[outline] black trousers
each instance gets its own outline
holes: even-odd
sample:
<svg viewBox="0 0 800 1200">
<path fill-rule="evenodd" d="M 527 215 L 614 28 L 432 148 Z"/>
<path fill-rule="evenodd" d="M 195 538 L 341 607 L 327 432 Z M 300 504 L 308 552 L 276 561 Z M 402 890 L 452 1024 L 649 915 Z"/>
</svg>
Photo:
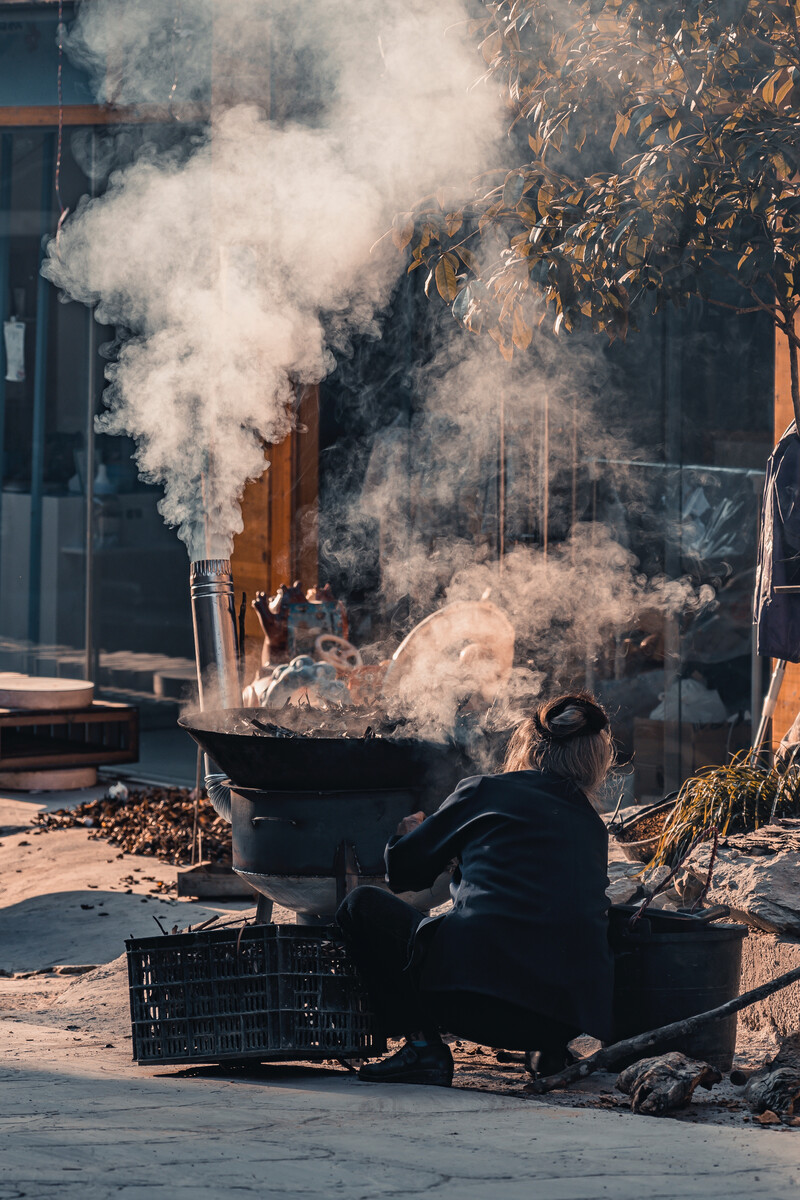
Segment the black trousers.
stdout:
<svg viewBox="0 0 800 1200">
<path fill-rule="evenodd" d="M 347 896 L 337 912 L 337 920 L 348 948 L 361 973 L 374 1007 L 389 1036 L 406 1036 L 420 1031 L 430 1036 L 441 1031 L 493 1048 L 539 1051 L 558 1054 L 580 1030 L 498 998 L 470 991 L 432 991 L 419 988 L 418 971 L 408 969 L 412 936 L 423 918 L 419 912 L 392 894 L 377 887 L 360 886 Z"/>
</svg>

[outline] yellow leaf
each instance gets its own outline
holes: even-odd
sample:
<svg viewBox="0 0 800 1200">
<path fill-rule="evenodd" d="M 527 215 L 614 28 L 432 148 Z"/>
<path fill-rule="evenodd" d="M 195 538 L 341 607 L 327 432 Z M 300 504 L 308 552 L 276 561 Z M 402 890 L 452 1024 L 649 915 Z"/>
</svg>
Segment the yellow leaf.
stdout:
<svg viewBox="0 0 800 1200">
<path fill-rule="evenodd" d="M 413 236 L 415 225 L 413 214 L 406 212 L 395 215 L 393 222 L 392 239 L 398 250 L 403 250 L 409 243 Z"/>
<path fill-rule="evenodd" d="M 536 198 L 536 205 L 540 216 L 543 217 L 547 214 L 549 207 L 555 195 L 555 189 L 551 186 L 547 184 L 543 184 L 539 189 Z"/>
<path fill-rule="evenodd" d="M 676 139 L 682 127 L 681 119 L 676 119 L 671 121 L 668 127 L 669 136 L 672 140 Z"/>
<path fill-rule="evenodd" d="M 778 90 L 775 96 L 775 101 L 776 105 L 781 105 L 783 101 L 792 89 L 794 85 L 792 77 L 790 76 L 781 86 Z"/>
<path fill-rule="evenodd" d="M 489 334 L 497 344 L 503 357 L 507 361 L 511 361 L 513 357 L 513 343 L 507 342 L 501 330 L 496 326 L 489 330 Z"/>
<path fill-rule="evenodd" d="M 499 53 L 502 47 L 503 38 L 500 32 L 495 31 L 483 41 L 480 48 L 485 61 L 490 64 Z"/>
<path fill-rule="evenodd" d="M 460 246 L 457 251 L 458 255 L 466 266 L 471 270 L 477 274 L 477 259 L 474 253 L 466 247 Z"/>
<path fill-rule="evenodd" d="M 532 329 L 527 324 L 522 315 L 521 310 L 518 305 L 514 310 L 512 326 L 512 339 L 514 344 L 521 350 L 527 349 L 531 342 L 532 338 Z"/>
<path fill-rule="evenodd" d="M 631 126 L 631 121 L 630 117 L 626 117 L 624 113 L 617 113 L 617 126 L 612 137 L 610 149 L 613 150 L 623 133 L 627 133 Z"/>
<path fill-rule="evenodd" d="M 454 237 L 463 224 L 463 218 L 461 213 L 455 211 L 447 214 L 445 221 L 447 234 Z"/>
<path fill-rule="evenodd" d="M 634 267 L 644 261 L 644 253 L 646 246 L 644 242 L 633 234 L 627 241 L 625 252 L 627 262 L 629 266 Z"/>
<path fill-rule="evenodd" d="M 449 302 L 453 301 L 458 293 L 459 289 L 456 273 L 458 265 L 458 261 L 454 253 L 448 252 L 438 262 L 435 269 L 435 282 L 440 295 L 443 299 Z"/>
</svg>

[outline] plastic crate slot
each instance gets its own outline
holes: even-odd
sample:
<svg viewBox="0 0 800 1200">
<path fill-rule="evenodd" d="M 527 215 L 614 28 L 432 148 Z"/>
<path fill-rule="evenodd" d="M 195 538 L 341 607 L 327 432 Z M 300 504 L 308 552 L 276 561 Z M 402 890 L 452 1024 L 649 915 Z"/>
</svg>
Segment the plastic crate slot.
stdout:
<svg viewBox="0 0 800 1200">
<path fill-rule="evenodd" d="M 134 1056 L 140 1062 L 201 1062 L 249 1055 L 266 1059 L 317 1058 L 336 1056 L 366 1057 L 383 1051 L 385 1039 L 369 1009 L 368 1001 L 354 968 L 335 930 L 287 926 L 261 925 L 232 930 L 210 930 L 127 942 Z"/>
</svg>

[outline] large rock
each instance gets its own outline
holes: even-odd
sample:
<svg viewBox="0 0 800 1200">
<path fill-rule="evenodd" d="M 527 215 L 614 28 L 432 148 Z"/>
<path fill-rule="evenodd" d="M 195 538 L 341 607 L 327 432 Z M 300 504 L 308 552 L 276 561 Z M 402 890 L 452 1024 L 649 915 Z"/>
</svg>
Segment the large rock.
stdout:
<svg viewBox="0 0 800 1200">
<path fill-rule="evenodd" d="M 777 934 L 800 936 L 800 821 L 783 820 L 748 834 L 732 835 L 720 839 L 709 892 L 705 901 L 706 905 L 725 904 L 730 907 L 732 917 L 743 921 L 758 929 Z M 691 898 L 692 880 L 706 881 L 712 845 L 707 842 L 696 848 L 684 865 L 685 869 L 680 878 L 687 900 Z"/>
<path fill-rule="evenodd" d="M 800 940 L 754 931 L 743 941 L 741 993 L 751 990 L 795 969 L 800 967 Z M 743 1046 L 747 1045 L 753 1034 L 787 1036 L 797 1031 L 800 1014 L 800 982 L 796 982 L 768 997 L 764 1000 L 743 1010 L 739 1015 L 739 1036 Z"/>
</svg>

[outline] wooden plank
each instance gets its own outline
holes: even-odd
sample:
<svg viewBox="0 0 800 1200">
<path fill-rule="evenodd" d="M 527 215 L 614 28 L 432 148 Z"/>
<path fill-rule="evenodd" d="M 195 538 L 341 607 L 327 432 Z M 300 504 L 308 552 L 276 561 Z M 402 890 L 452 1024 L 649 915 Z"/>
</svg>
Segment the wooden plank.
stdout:
<svg viewBox="0 0 800 1200">
<path fill-rule="evenodd" d="M 138 760 L 138 751 L 125 750 L 108 751 L 96 746 L 88 746 L 84 749 L 68 754 L 50 754 L 44 749 L 37 754 L 14 755 L 8 756 L 0 755 L 0 771 L 30 770 L 35 762 L 37 770 L 48 770 L 55 768 L 83 767 L 87 765 L 96 766 L 130 763 Z"/>
<path fill-rule="evenodd" d="M 269 472 L 270 494 L 269 529 L 269 590 L 273 594 L 282 583 L 292 584 L 293 550 L 293 512 L 294 458 L 292 434 L 281 443 L 270 448 L 271 467 Z"/>
<path fill-rule="evenodd" d="M 263 636 L 259 621 L 250 604 L 257 591 L 269 591 L 269 470 L 257 480 L 251 481 L 246 487 L 242 501 L 243 531 L 235 537 L 232 558 L 232 568 L 238 603 L 242 591 L 247 593 L 248 600 L 245 622 L 245 660 L 244 679 L 250 682 L 260 661 Z"/>
<path fill-rule="evenodd" d="M 779 439 L 793 418 L 788 343 L 784 335 L 776 330 L 775 341 L 775 442 Z M 772 723 L 772 746 L 776 747 L 793 722 L 800 709 L 800 664 L 789 663 L 787 667 Z M 770 670 L 775 666 L 771 662 Z"/>
<path fill-rule="evenodd" d="M 30 770 L 34 761 L 39 769 L 137 762 L 139 755 L 139 715 L 136 707 L 97 701 L 91 708 L 80 710 L 0 710 L 0 770 Z M 106 727 L 100 733 L 106 744 L 81 739 L 81 731 L 87 738 L 91 727 Z M 23 730 L 45 727 L 50 732 L 26 737 Z"/>
<path fill-rule="evenodd" d="M 265 448 L 270 467 L 259 480 L 248 484 L 242 500 L 243 530 L 234 540 L 232 566 L 237 593 L 246 590 L 249 602 L 259 589 L 273 594 L 282 583 L 290 583 L 299 578 L 306 589 L 318 584 L 318 549 L 317 516 L 319 477 L 319 390 L 311 386 L 303 389 L 298 399 L 297 414 L 298 427 L 282 443 Z M 251 680 L 260 661 L 263 637 L 258 619 L 248 603 L 245 642 L 245 679 Z"/>
<path fill-rule="evenodd" d="M 63 109 L 63 126 L 102 126 L 124 124 L 150 124 L 180 122 L 206 122 L 210 115 L 209 107 L 200 105 L 152 105 L 123 108 L 87 104 L 83 105 L 65 105 Z M 59 121 L 59 111 L 56 105 L 35 106 L 0 106 L 0 128 L 45 127 L 57 128 Z"/>
<path fill-rule="evenodd" d="M 133 706 L 97 701 L 91 708 L 77 709 L 43 709 L 37 710 L 0 708 L 0 727 L 14 727 L 32 724 L 60 724 L 79 723 L 94 724 L 98 723 L 134 725 L 138 724 L 138 710 Z"/>
<path fill-rule="evenodd" d="M 233 897 L 253 899 L 258 895 L 254 889 L 230 868 L 209 861 L 205 861 L 194 866 L 177 869 L 177 895 L 207 899 Z"/>
<path fill-rule="evenodd" d="M 318 586 L 318 527 L 319 463 L 319 387 L 310 385 L 303 390 L 298 406 L 298 430 L 293 436 L 295 457 L 293 499 L 293 559 L 292 574 L 301 580 L 306 589 Z"/>
</svg>

